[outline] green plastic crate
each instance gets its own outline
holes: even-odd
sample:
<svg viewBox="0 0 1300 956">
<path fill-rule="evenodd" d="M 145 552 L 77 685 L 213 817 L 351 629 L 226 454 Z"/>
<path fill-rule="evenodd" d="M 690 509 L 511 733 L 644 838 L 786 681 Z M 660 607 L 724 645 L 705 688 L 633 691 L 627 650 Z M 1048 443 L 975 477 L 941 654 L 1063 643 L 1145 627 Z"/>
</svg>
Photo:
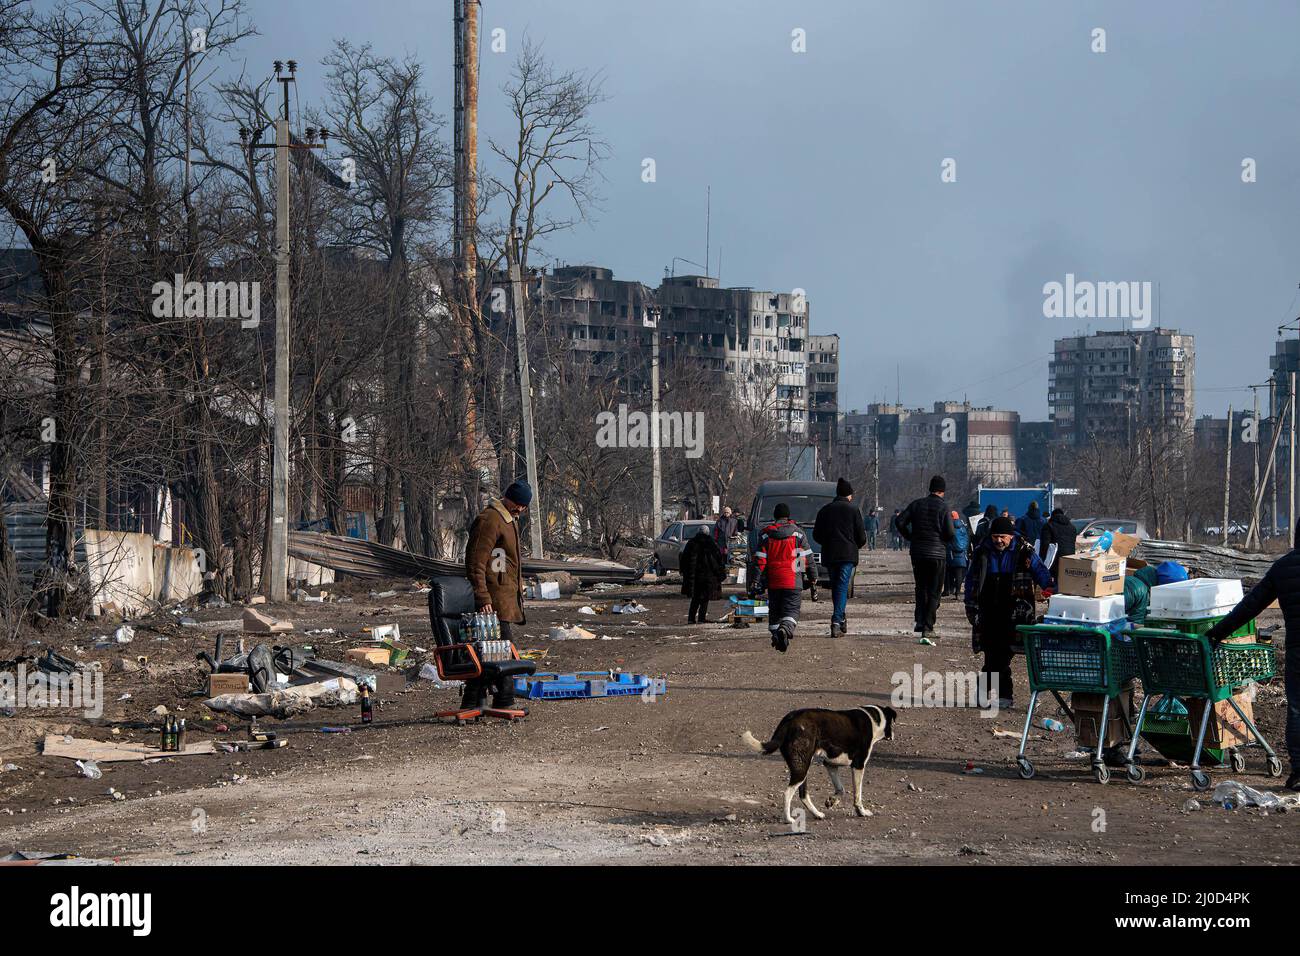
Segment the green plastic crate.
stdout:
<svg viewBox="0 0 1300 956">
<path fill-rule="evenodd" d="M 1164 697 L 1147 711 L 1140 735 L 1165 758 L 1189 764 L 1194 754 L 1196 738 L 1199 728 L 1191 726 L 1190 719 L 1186 708 L 1176 697 Z M 1205 746 L 1201 753 L 1215 764 L 1223 765 L 1226 750 Z"/>
<path fill-rule="evenodd" d="M 1132 632 L 1137 642 L 1138 656 L 1145 693 L 1220 701 L 1230 696 L 1235 689 L 1249 683 L 1269 679 L 1275 675 L 1276 665 L 1273 647 L 1263 644 L 1213 644 L 1203 635 L 1145 627 Z"/>
<path fill-rule="evenodd" d="M 1221 615 L 1195 619 L 1162 619 L 1147 617 L 1144 627 L 1173 630 L 1183 633 L 1198 635 L 1204 635 L 1216 624 L 1223 620 L 1225 616 Z M 1257 633 L 1256 623 L 1253 619 L 1232 633 L 1229 637 L 1255 637 Z"/>
<path fill-rule="evenodd" d="M 1016 628 L 1024 637 L 1026 661 L 1032 690 L 1102 694 L 1112 698 L 1118 695 L 1127 683 L 1138 676 L 1140 672 L 1135 643 L 1121 639 L 1104 628 L 1058 625 L 1027 625 Z"/>
</svg>

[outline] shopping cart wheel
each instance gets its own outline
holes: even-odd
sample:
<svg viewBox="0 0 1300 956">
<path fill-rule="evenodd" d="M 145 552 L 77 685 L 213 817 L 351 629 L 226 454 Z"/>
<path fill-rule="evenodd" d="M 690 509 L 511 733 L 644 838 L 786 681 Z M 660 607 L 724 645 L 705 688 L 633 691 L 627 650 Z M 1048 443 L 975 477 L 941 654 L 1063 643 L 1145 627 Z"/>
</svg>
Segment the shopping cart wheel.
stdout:
<svg viewBox="0 0 1300 956">
<path fill-rule="evenodd" d="M 1110 769 L 1104 764 L 1093 767 L 1095 777 L 1098 783 L 1105 784 L 1109 782 L 1110 776 Z"/>
<path fill-rule="evenodd" d="M 1136 764 L 1128 764 L 1126 770 L 1126 776 L 1129 781 L 1136 784 L 1141 782 L 1145 779 L 1146 773 L 1144 766 Z"/>
<path fill-rule="evenodd" d="M 1244 771 L 1246 765 L 1246 761 L 1244 755 L 1234 748 L 1230 754 L 1230 764 L 1233 771 L 1237 773 Z"/>
<path fill-rule="evenodd" d="M 1204 791 L 1210 788 L 1210 778 L 1204 771 L 1200 770 L 1192 771 L 1191 778 L 1191 782 L 1194 790 L 1199 791 Z"/>
<path fill-rule="evenodd" d="M 1267 772 L 1270 777 L 1280 777 L 1282 774 L 1282 765 L 1280 759 L 1276 756 L 1269 756 L 1267 763 Z"/>
<path fill-rule="evenodd" d="M 1018 768 L 1018 773 L 1022 779 L 1031 779 L 1035 773 L 1035 769 L 1028 758 L 1021 756 L 1017 758 Z"/>
</svg>

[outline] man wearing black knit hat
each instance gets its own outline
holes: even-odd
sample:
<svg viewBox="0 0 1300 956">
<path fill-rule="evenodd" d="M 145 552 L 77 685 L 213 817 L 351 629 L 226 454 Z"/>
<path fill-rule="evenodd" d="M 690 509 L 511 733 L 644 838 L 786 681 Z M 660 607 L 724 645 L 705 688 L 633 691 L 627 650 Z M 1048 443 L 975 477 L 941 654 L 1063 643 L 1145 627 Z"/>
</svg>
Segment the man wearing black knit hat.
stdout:
<svg viewBox="0 0 1300 956">
<path fill-rule="evenodd" d="M 915 585 L 915 618 L 914 631 L 921 633 L 923 638 L 933 641 L 938 640 L 934 630 L 945 574 L 948 549 L 955 536 L 949 509 L 945 503 L 946 483 L 942 476 L 934 475 L 929 484 L 929 494 L 910 503 L 894 520 L 895 528 L 901 537 L 909 541 Z"/>
<path fill-rule="evenodd" d="M 821 546 L 821 561 L 829 572 L 832 594 L 832 613 L 830 632 L 832 639 L 847 634 L 846 606 L 850 585 L 858 563 L 859 550 L 868 542 L 861 513 L 853 501 L 853 487 L 841 476 L 836 483 L 836 499 L 819 509 L 811 537 Z"/>
</svg>

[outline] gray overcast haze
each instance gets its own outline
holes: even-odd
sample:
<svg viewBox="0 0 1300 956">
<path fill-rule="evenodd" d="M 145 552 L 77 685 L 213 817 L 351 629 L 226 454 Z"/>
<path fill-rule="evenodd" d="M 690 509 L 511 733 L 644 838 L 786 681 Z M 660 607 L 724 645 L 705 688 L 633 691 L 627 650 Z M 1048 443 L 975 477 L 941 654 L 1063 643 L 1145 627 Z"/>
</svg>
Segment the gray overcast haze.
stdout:
<svg viewBox="0 0 1300 956">
<path fill-rule="evenodd" d="M 1087 329 L 1083 320 L 1043 318 L 1043 284 L 1073 273 L 1081 279 L 1159 283 L 1159 321 L 1197 336 L 1197 414 L 1248 401 L 1240 386 L 1265 380 L 1278 325 L 1296 317 L 1300 232 L 1292 223 L 1300 194 L 1300 133 L 1295 38 L 1300 35 L 1300 5 L 1292 2 L 800 2 L 770 0 L 484 0 L 480 136 L 508 134 L 501 84 L 526 32 L 560 68 L 601 71 L 607 96 L 594 118 L 610 148 L 601 208 L 590 222 L 549 242 L 545 259 L 609 265 L 618 277 L 656 283 L 673 256 L 704 260 L 706 187 L 712 186 L 712 269 L 726 285 L 808 290 L 813 331 L 840 333 L 844 409 L 894 395 L 897 366 L 905 404 L 949 398 L 1018 409 L 1026 419 L 1046 419 L 1047 363 L 1055 337 Z M 321 60 L 336 37 L 372 44 L 381 55 L 417 54 L 426 65 L 437 110 L 451 118 L 451 4 L 389 0 L 253 0 L 250 14 L 260 34 L 240 47 L 249 75 L 268 74 L 273 58 L 298 58 L 302 106 L 320 102 Z M 505 29 L 508 53 L 490 53 L 490 33 Z M 943 158 L 957 160 L 957 182 L 940 183 Z M 1258 161 L 1258 182 L 1241 182 L 1244 157 Z M 1107 53 L 1091 52 L 1091 30 L 1106 29 Z M 656 160 L 657 183 L 641 182 L 641 162 Z M 790 50 L 794 28 L 806 30 L 806 53 Z"/>
</svg>

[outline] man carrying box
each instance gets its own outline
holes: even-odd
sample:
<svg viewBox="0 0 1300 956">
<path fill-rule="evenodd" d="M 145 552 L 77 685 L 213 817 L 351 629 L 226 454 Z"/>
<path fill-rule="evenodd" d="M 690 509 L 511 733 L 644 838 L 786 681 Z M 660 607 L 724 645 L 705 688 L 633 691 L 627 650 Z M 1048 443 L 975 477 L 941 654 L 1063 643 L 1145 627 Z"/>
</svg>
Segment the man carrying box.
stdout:
<svg viewBox="0 0 1300 956">
<path fill-rule="evenodd" d="M 1213 626 L 1205 635 L 1212 641 L 1221 641 L 1255 618 L 1276 600 L 1282 610 L 1287 638 L 1285 659 L 1284 682 L 1287 701 L 1286 742 L 1291 771 L 1285 785 L 1288 790 L 1300 793 L 1300 548 L 1294 548 L 1273 564 L 1263 578 L 1224 619 Z M 1290 635 L 1294 630 L 1298 645 L 1293 653 Z M 1295 539 L 1300 542 L 1300 526 Z"/>
</svg>

